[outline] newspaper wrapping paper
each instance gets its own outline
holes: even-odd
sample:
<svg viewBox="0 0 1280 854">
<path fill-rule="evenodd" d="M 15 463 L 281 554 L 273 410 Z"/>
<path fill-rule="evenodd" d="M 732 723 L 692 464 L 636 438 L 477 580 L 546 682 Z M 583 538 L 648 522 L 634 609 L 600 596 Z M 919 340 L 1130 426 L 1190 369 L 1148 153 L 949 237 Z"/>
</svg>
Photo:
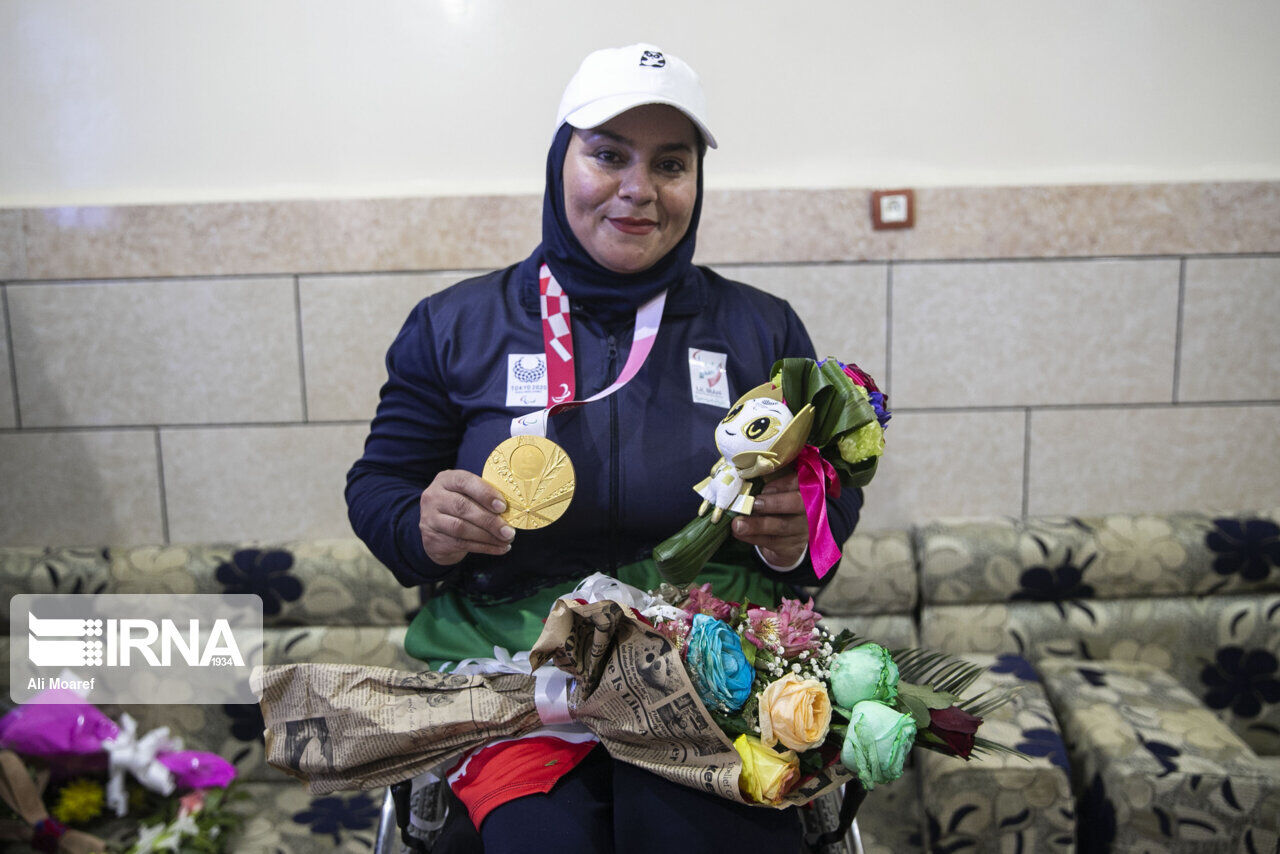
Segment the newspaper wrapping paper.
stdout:
<svg viewBox="0 0 1280 854">
<path fill-rule="evenodd" d="M 295 664 L 265 667 L 260 673 L 267 759 L 272 766 L 307 781 L 312 794 L 381 787 L 405 780 L 493 740 L 521 735 L 544 725 L 535 701 L 535 676 L 522 673 L 447 674 L 430 671 L 411 673 L 358 665 Z M 562 599 L 555 604 L 529 659 L 534 670 L 548 661 L 573 678 L 569 701 L 572 717 L 595 734 L 613 758 L 641 767 L 674 782 L 746 804 L 738 788 L 741 758 L 701 701 L 674 646 L 626 608 L 611 600 L 588 603 Z M 778 807 L 804 804 L 853 778 L 841 765 L 835 763 L 794 789 Z"/>
</svg>

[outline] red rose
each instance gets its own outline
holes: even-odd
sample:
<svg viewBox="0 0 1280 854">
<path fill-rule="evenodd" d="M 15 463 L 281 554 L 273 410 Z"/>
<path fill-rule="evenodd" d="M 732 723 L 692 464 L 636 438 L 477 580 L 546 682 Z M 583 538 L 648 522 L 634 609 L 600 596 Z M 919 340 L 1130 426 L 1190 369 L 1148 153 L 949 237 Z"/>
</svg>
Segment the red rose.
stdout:
<svg viewBox="0 0 1280 854">
<path fill-rule="evenodd" d="M 983 719 L 973 715 L 955 706 L 940 710 L 930 709 L 930 724 L 927 730 L 943 740 L 956 756 L 967 759 L 973 750 L 976 732 Z"/>
</svg>

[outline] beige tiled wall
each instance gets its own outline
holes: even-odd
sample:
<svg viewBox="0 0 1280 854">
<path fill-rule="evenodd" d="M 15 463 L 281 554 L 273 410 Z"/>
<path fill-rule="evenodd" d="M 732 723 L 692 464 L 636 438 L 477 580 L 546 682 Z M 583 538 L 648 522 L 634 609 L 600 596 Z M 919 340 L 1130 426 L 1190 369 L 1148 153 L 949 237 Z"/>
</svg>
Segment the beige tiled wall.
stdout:
<svg viewBox="0 0 1280 854">
<path fill-rule="evenodd" d="M 22 423 L 25 427 L 59 426 L 298 421 L 302 411 L 293 278 L 263 279 L 128 281 L 92 283 L 10 285 L 8 298 Z"/>
<path fill-rule="evenodd" d="M 467 276 L 461 273 L 304 277 L 300 283 L 300 308 L 308 413 L 310 421 L 369 420 L 377 404 L 379 388 L 386 378 L 384 363 L 385 353 L 410 311 L 421 299 Z"/>
<path fill-rule="evenodd" d="M 365 424 L 301 424 L 293 425 L 162 429 L 160 433 L 169 534 L 172 542 L 263 540 L 286 538 L 317 538 L 350 535 L 342 493 L 347 469 L 360 453 L 365 432 Z"/>
<path fill-rule="evenodd" d="M 1280 258 L 1219 258 L 1187 261 L 1178 401 L 1240 400 L 1276 400 L 1280 395 Z"/>
<path fill-rule="evenodd" d="M 156 433 L 155 429 L 105 430 L 36 430 L 0 433 L 0 544 L 54 544 L 81 545 L 163 542 L 164 532 Z"/>
<path fill-rule="evenodd" d="M 16 403 L 14 397 L 13 379 L 10 369 L 12 361 L 8 332 L 8 314 L 6 300 L 0 298 L 0 356 L 5 360 L 0 367 L 0 429 L 16 427 Z"/>
<path fill-rule="evenodd" d="M 893 283 L 893 389 L 897 405 L 905 407 L 1033 406 L 1056 404 L 1166 402 L 1172 395 L 1180 264 L 1176 260 L 1011 262 L 895 265 Z"/>
<path fill-rule="evenodd" d="M 1280 468 L 1280 405 L 1215 405 L 1095 408 L 1035 411 L 1031 415 L 1027 510 L 1034 515 L 1076 513 L 1080 507 L 1127 512 L 1271 507 L 1279 504 L 1277 478 Z"/>
<path fill-rule="evenodd" d="M 711 195 L 699 260 L 788 299 L 806 321 L 817 351 L 857 362 L 884 381 L 895 409 L 880 475 L 867 492 L 866 527 L 899 526 L 937 516 L 1275 507 L 1280 501 L 1280 199 L 1280 184 L 922 190 L 916 230 L 900 234 L 868 231 L 864 191 L 758 191 Z M 516 260 L 537 241 L 536 198 L 484 198 L 0 211 L 0 544 L 110 544 L 347 536 L 343 476 L 359 450 L 384 376 L 383 353 L 416 301 L 478 270 Z M 525 224 L 509 230 L 488 227 L 496 221 Z"/>
</svg>

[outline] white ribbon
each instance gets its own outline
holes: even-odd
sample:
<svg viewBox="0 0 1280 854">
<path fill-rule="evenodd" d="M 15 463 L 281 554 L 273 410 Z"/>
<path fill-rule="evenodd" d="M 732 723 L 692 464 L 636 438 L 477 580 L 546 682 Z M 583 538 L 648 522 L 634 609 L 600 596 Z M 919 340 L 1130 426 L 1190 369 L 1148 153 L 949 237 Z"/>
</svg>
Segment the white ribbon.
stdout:
<svg viewBox="0 0 1280 854">
<path fill-rule="evenodd" d="M 151 731 L 141 738 L 137 738 L 137 723 L 127 712 L 121 716 L 117 737 L 103 741 L 102 746 L 109 756 L 109 779 L 106 791 L 106 801 L 119 818 L 126 814 L 128 801 L 125 789 L 125 771 L 130 772 L 145 788 L 163 795 L 170 795 L 176 786 L 172 772 L 157 760 L 158 752 L 181 750 L 182 740 L 170 738 L 168 727 L 161 727 Z"/>
<path fill-rule="evenodd" d="M 573 722 L 570 711 L 569 696 L 575 680 L 551 664 L 545 664 L 536 670 L 532 669 L 528 651 L 520 651 L 513 656 L 505 649 L 495 646 L 493 659 L 468 659 L 461 662 L 450 672 L 461 675 L 470 675 L 482 673 L 520 673 L 533 675 L 535 679 L 535 703 L 540 718 L 546 726 Z"/>
<path fill-rule="evenodd" d="M 535 679 L 535 703 L 540 718 L 544 725 L 551 726 L 573 723 L 569 699 L 574 683 L 574 679 L 548 662 L 533 671 L 529 658 L 529 651 L 520 651 L 513 655 L 505 649 L 495 646 L 492 658 L 474 658 L 461 661 L 450 672 L 460 675 L 471 675 L 485 673 L 520 673 L 533 675 Z M 596 573 L 582 580 L 574 590 L 560 598 L 569 600 L 582 599 L 591 602 L 609 600 L 639 612 L 648 619 L 675 619 L 685 616 L 683 612 L 661 599 L 602 573 Z"/>
<path fill-rule="evenodd" d="M 613 601 L 625 607 L 634 609 L 650 620 L 656 619 L 671 620 L 688 616 L 681 610 L 671 605 L 660 597 L 651 595 L 641 590 L 602 573 L 595 573 L 583 580 L 574 590 L 559 598 L 566 599 L 583 599 L 590 603 L 607 600 Z"/>
</svg>

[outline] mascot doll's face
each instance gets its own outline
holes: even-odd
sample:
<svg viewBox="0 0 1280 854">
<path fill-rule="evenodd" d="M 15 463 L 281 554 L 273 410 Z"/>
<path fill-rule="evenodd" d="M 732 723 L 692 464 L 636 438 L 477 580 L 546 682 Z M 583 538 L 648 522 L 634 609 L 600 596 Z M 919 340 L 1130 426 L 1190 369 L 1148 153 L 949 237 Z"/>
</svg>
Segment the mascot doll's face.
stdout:
<svg viewBox="0 0 1280 854">
<path fill-rule="evenodd" d="M 716 429 L 715 439 L 717 448 L 726 461 L 732 461 L 737 454 L 750 451 L 760 452 L 768 450 L 794 417 L 784 402 L 764 397 L 759 397 L 743 401 L 731 409 Z"/>
</svg>

